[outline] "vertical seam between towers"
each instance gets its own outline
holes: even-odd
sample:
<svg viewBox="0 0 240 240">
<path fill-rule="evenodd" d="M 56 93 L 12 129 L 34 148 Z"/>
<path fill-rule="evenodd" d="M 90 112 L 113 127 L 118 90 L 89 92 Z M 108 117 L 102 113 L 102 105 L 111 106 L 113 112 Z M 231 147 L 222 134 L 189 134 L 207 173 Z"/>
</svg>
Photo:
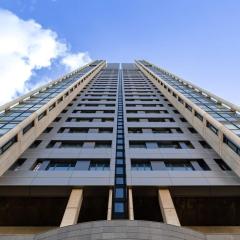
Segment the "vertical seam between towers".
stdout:
<svg viewBox="0 0 240 240">
<path fill-rule="evenodd" d="M 118 69 L 118 92 L 117 97 L 118 95 L 117 104 L 117 125 L 116 142 L 115 165 L 115 175 L 114 184 L 113 207 L 113 219 L 125 219 L 127 216 L 127 199 L 126 176 L 125 148 L 124 129 L 124 125 L 123 102 L 123 92 L 122 69 Z"/>
</svg>

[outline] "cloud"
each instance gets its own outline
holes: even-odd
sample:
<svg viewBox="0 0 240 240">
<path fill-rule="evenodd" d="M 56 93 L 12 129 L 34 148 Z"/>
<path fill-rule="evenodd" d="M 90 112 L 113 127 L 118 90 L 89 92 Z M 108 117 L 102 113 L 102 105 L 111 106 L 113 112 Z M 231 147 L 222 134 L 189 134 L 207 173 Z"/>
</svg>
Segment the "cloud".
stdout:
<svg viewBox="0 0 240 240">
<path fill-rule="evenodd" d="M 88 53 L 86 51 L 85 53 L 81 53 L 71 54 L 66 55 L 61 61 L 62 64 L 66 65 L 67 68 L 71 71 L 75 69 L 80 66 L 84 65 L 86 62 L 90 62 L 91 60 L 91 59 Z"/>
<path fill-rule="evenodd" d="M 0 92 L 0 105 L 10 100 L 19 95 L 31 90 L 42 83 L 46 83 L 46 77 L 42 78 L 45 80 L 39 82 L 31 83 L 31 79 L 37 71 L 46 68 L 51 68 L 53 61 L 58 61 L 66 67 L 70 69 L 76 68 L 87 63 L 87 62 L 92 61 L 87 53 L 71 53 L 68 48 L 67 44 L 59 40 L 57 34 L 52 30 L 43 28 L 40 24 L 33 20 L 24 20 L 7 10 L 0 9 L 0 85 L 1 83 Z"/>
</svg>

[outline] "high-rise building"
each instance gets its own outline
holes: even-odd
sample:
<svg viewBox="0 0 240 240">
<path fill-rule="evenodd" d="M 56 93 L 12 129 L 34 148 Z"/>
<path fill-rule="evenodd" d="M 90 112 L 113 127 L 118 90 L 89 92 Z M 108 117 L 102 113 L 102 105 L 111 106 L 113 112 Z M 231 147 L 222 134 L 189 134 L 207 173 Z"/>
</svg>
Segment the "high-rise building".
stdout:
<svg viewBox="0 0 240 240">
<path fill-rule="evenodd" d="M 0 124 L 0 239 L 64 239 L 68 240 L 81 239 L 109 239 L 210 240 L 240 239 L 240 108 L 175 75 L 144 60 L 140 60 L 133 63 L 107 63 L 101 60 L 97 60 L 25 95 L 1 107 Z"/>
</svg>

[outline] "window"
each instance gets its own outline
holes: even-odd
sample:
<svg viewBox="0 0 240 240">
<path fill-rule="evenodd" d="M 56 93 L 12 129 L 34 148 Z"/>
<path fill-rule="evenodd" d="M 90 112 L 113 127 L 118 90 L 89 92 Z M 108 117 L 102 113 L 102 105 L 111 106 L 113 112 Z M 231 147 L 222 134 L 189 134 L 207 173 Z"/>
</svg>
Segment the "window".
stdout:
<svg viewBox="0 0 240 240">
<path fill-rule="evenodd" d="M 140 128 L 128 128 L 128 133 L 142 133 L 142 129 Z"/>
<path fill-rule="evenodd" d="M 215 161 L 218 165 L 223 171 L 231 171 L 231 168 L 221 159 L 214 159 Z"/>
<path fill-rule="evenodd" d="M 137 171 L 151 171 L 152 169 L 150 161 L 141 161 L 137 162 L 132 162 L 131 167 L 132 170 Z"/>
<path fill-rule="evenodd" d="M 65 171 L 74 170 L 74 168 L 76 164 L 76 162 L 72 162 L 66 161 L 67 162 L 58 161 L 60 162 L 56 161 L 51 161 L 48 166 L 47 165 L 46 171 Z"/>
<path fill-rule="evenodd" d="M 116 174 L 118 175 L 122 175 L 124 171 L 123 172 L 123 167 L 116 167 Z"/>
<path fill-rule="evenodd" d="M 181 129 L 179 128 L 152 128 L 152 133 L 183 133 Z"/>
<path fill-rule="evenodd" d="M 63 127 L 59 129 L 58 133 L 86 133 L 88 132 L 88 128 L 82 128 L 72 127 L 74 128 L 68 127 L 70 128 L 66 127 Z"/>
<path fill-rule="evenodd" d="M 123 146 L 119 146 L 118 144 L 117 148 L 118 148 L 116 153 L 116 157 L 119 158 L 123 158 L 124 156 L 124 151 L 121 149 L 119 149 L 120 147 L 123 148 Z"/>
<path fill-rule="evenodd" d="M 156 142 L 152 142 L 148 141 L 146 142 L 145 142 L 147 149 L 156 149 L 158 146 Z"/>
<path fill-rule="evenodd" d="M 184 101 L 179 97 L 178 96 L 178 101 L 182 104 L 184 104 Z"/>
<path fill-rule="evenodd" d="M 181 117 L 180 120 L 183 122 L 187 122 L 185 118 Z"/>
<path fill-rule="evenodd" d="M 9 170 L 14 171 L 19 171 L 21 167 L 26 160 L 26 158 L 21 158 L 19 159 L 11 166 Z"/>
<path fill-rule="evenodd" d="M 123 139 L 119 139 L 118 137 L 117 142 L 117 144 L 123 144 L 124 143 Z"/>
<path fill-rule="evenodd" d="M 174 110 L 173 111 L 175 114 L 179 114 L 179 111 L 178 110 Z"/>
<path fill-rule="evenodd" d="M 62 97 L 58 99 L 57 102 L 58 104 L 63 101 L 63 97 Z"/>
<path fill-rule="evenodd" d="M 101 118 L 102 122 L 113 122 L 113 118 L 102 118 L 102 120 Z"/>
<path fill-rule="evenodd" d="M 116 188 L 115 191 L 115 198 L 123 198 L 124 196 L 124 189 L 122 188 Z"/>
<path fill-rule="evenodd" d="M 92 122 L 93 119 L 89 118 L 73 118 L 69 117 L 71 118 L 67 118 L 66 122 Z"/>
<path fill-rule="evenodd" d="M 183 149 L 194 149 L 193 145 L 188 141 L 158 141 L 154 142 L 150 141 L 130 141 L 129 144 L 130 148 L 143 148 L 154 149 L 158 147 L 159 148 L 166 148 Z"/>
<path fill-rule="evenodd" d="M 32 170 L 33 171 L 39 171 L 42 164 L 42 161 L 38 161 L 33 165 Z"/>
<path fill-rule="evenodd" d="M 203 148 L 207 149 L 211 149 L 211 147 L 207 142 L 202 140 L 203 141 L 199 141 L 199 142 Z"/>
<path fill-rule="evenodd" d="M 95 142 L 95 148 L 111 148 L 111 141 L 105 141 L 107 142 L 101 141 L 103 142 Z"/>
<path fill-rule="evenodd" d="M 43 117 L 47 115 L 47 111 L 45 111 L 38 116 L 38 121 L 40 121 Z"/>
<path fill-rule="evenodd" d="M 127 121 L 130 122 L 139 122 L 139 119 L 133 118 L 127 118 Z"/>
<path fill-rule="evenodd" d="M 228 145 L 231 149 L 239 155 L 240 155 L 240 147 L 239 147 L 234 143 L 231 141 L 224 135 L 223 142 Z"/>
<path fill-rule="evenodd" d="M 156 171 L 176 170 L 193 171 L 206 171 L 210 170 L 206 163 L 205 163 L 203 159 L 150 159 L 152 160 L 146 159 L 131 159 L 131 168 L 132 170 L 141 171 L 145 171 L 149 170 Z"/>
<path fill-rule="evenodd" d="M 34 128 L 34 121 L 33 121 L 25 127 L 23 129 L 23 134 L 27 133 L 33 126 Z"/>
<path fill-rule="evenodd" d="M 145 142 L 136 142 L 130 141 L 129 146 L 131 148 L 146 148 L 146 146 Z"/>
<path fill-rule="evenodd" d="M 124 184 L 124 178 L 120 177 L 117 177 L 115 178 L 116 184 Z"/>
<path fill-rule="evenodd" d="M 96 161 L 92 162 L 91 160 L 90 165 L 88 170 L 91 171 L 105 171 L 110 169 L 110 167 L 109 162 L 104 162 Z"/>
<path fill-rule="evenodd" d="M 161 148 L 172 148 L 179 149 L 181 148 L 179 142 L 169 141 L 161 141 L 163 142 L 158 142 L 158 147 Z"/>
<path fill-rule="evenodd" d="M 175 122 L 174 119 L 170 118 L 149 118 L 148 121 L 151 122 Z"/>
<path fill-rule="evenodd" d="M 174 162 L 170 161 L 166 161 L 165 163 L 164 161 L 165 167 L 166 165 L 167 170 L 185 171 L 193 171 L 195 170 L 191 163 L 189 162 L 178 161 Z"/>
<path fill-rule="evenodd" d="M 188 110 L 192 112 L 192 107 L 186 103 L 185 106 Z"/>
<path fill-rule="evenodd" d="M 195 117 L 196 117 L 201 121 L 203 121 L 203 116 L 199 114 L 199 113 L 195 111 Z"/>
<path fill-rule="evenodd" d="M 116 158 L 116 164 L 122 165 L 124 162 L 123 163 L 123 158 Z"/>
<path fill-rule="evenodd" d="M 114 212 L 119 213 L 123 213 L 124 211 L 124 203 L 122 202 L 115 202 L 114 207 Z"/>
<path fill-rule="evenodd" d="M 171 129 L 167 128 L 152 128 L 152 133 L 171 133 Z"/>
<path fill-rule="evenodd" d="M 210 171 L 211 170 L 208 165 L 207 165 L 203 159 L 199 159 L 198 161 L 197 159 L 197 162 L 201 168 L 205 171 Z"/>
<path fill-rule="evenodd" d="M 54 128 L 52 127 L 48 127 L 42 132 L 44 133 L 48 133 Z"/>
<path fill-rule="evenodd" d="M 4 153 L 4 152 L 8 150 L 8 148 L 10 148 L 13 144 L 17 142 L 17 135 L 12 138 L 1 147 L 0 148 L 0 155 Z"/>
<path fill-rule="evenodd" d="M 78 148 L 83 146 L 83 142 L 81 141 L 50 141 L 50 142 L 47 146 L 47 148 Z"/>
<path fill-rule="evenodd" d="M 35 140 L 30 146 L 29 148 L 35 148 L 39 146 L 39 144 L 43 141 L 39 140 Z"/>
<path fill-rule="evenodd" d="M 113 131 L 113 129 L 111 128 L 99 128 L 99 131 L 97 132 L 102 133 L 112 133 Z"/>
<path fill-rule="evenodd" d="M 210 123 L 208 121 L 207 124 L 207 129 L 208 127 L 211 131 L 217 135 L 218 135 L 218 129 Z"/>
<path fill-rule="evenodd" d="M 59 122 L 61 119 L 61 117 L 56 117 L 54 120 L 54 122 Z"/>
<path fill-rule="evenodd" d="M 56 104 L 55 102 L 54 104 L 53 104 L 49 107 L 49 111 L 51 111 L 54 107 L 55 109 Z"/>
<path fill-rule="evenodd" d="M 187 129 L 192 133 L 195 134 L 198 132 L 193 128 L 191 127 Z"/>
</svg>

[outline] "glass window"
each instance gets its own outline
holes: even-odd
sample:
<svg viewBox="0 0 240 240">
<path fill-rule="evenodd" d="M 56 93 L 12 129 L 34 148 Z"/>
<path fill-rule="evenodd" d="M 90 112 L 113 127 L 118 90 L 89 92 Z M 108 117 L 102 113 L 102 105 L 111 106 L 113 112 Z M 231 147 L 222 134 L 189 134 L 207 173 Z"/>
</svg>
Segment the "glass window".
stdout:
<svg viewBox="0 0 240 240">
<path fill-rule="evenodd" d="M 9 170 L 14 171 L 19 171 L 21 167 L 26 160 L 25 158 L 21 158 L 19 159 L 11 166 Z"/>
<path fill-rule="evenodd" d="M 199 113 L 195 111 L 195 115 L 199 120 L 203 121 L 203 116 L 199 114 Z"/>
<path fill-rule="evenodd" d="M 38 116 L 38 121 L 42 119 L 43 117 L 47 115 L 47 111 L 45 111 Z"/>
<path fill-rule="evenodd" d="M 164 162 L 167 169 L 170 170 L 185 171 L 193 171 L 194 169 L 190 162 L 172 162 L 168 161 L 170 162 Z"/>
<path fill-rule="evenodd" d="M 42 164 L 42 161 L 38 161 L 34 166 L 32 170 L 35 171 L 39 171 Z"/>
<path fill-rule="evenodd" d="M 33 121 L 25 127 L 23 129 L 23 134 L 24 134 L 29 131 L 33 126 L 34 128 L 34 121 Z"/>
<path fill-rule="evenodd" d="M 123 198 L 124 196 L 124 189 L 122 188 L 116 188 L 115 191 L 115 197 L 118 198 Z"/>
<path fill-rule="evenodd" d="M 92 171 L 108 171 L 110 168 L 109 162 L 102 162 L 98 161 L 94 162 L 91 161 L 90 163 L 89 170 Z"/>
<path fill-rule="evenodd" d="M 199 141 L 199 142 L 203 148 L 210 149 L 211 149 L 211 146 L 205 141 Z"/>
<path fill-rule="evenodd" d="M 188 128 L 191 133 L 196 134 L 197 132 L 193 127 L 189 127 L 191 128 Z"/>
<path fill-rule="evenodd" d="M 221 159 L 214 159 L 215 161 L 218 165 L 223 171 L 231 171 L 231 168 Z"/>
<path fill-rule="evenodd" d="M 177 142 L 169 141 L 163 142 L 165 141 L 161 142 L 158 142 L 158 147 L 161 148 L 173 148 L 177 149 L 181 148 L 179 143 Z"/>
<path fill-rule="evenodd" d="M 123 174 L 123 167 L 116 167 L 116 174 Z"/>
<path fill-rule="evenodd" d="M 240 155 L 240 147 L 239 147 L 231 141 L 225 136 L 224 137 L 223 142 L 228 145 L 231 149 L 239 155 Z"/>
<path fill-rule="evenodd" d="M 63 148 L 78 148 L 83 146 L 83 142 L 73 141 L 62 141 L 60 146 L 58 147 Z"/>
<path fill-rule="evenodd" d="M 48 133 L 54 128 L 52 127 L 47 127 L 44 131 L 43 133 Z"/>
<path fill-rule="evenodd" d="M 124 211 L 124 203 L 120 202 L 115 202 L 114 207 L 114 211 L 117 213 L 123 213 Z"/>
<path fill-rule="evenodd" d="M 39 144 L 43 141 L 39 140 L 35 140 L 30 146 L 29 148 L 35 148 L 39 146 Z"/>
<path fill-rule="evenodd" d="M 10 148 L 13 144 L 17 142 L 17 136 L 15 136 L 7 142 L 1 147 L 0 148 L 0 154 L 3 154 L 6 150 L 7 152 L 8 148 Z"/>
<path fill-rule="evenodd" d="M 76 164 L 76 162 L 49 162 L 51 163 L 47 166 L 46 170 L 49 171 L 66 171 L 73 170 Z"/>
<path fill-rule="evenodd" d="M 141 141 L 138 142 L 130 141 L 129 145 L 131 149 L 132 148 L 146 148 L 146 146 L 145 142 L 139 142 Z"/>
<path fill-rule="evenodd" d="M 124 156 L 124 152 L 122 151 L 117 150 L 116 157 L 119 158 L 123 158 Z"/>
<path fill-rule="evenodd" d="M 95 148 L 111 148 L 111 142 L 95 142 Z"/>
<path fill-rule="evenodd" d="M 150 161 L 140 161 L 138 162 L 132 162 L 131 167 L 132 170 L 139 171 L 151 171 L 152 169 L 152 167 Z"/>
</svg>

